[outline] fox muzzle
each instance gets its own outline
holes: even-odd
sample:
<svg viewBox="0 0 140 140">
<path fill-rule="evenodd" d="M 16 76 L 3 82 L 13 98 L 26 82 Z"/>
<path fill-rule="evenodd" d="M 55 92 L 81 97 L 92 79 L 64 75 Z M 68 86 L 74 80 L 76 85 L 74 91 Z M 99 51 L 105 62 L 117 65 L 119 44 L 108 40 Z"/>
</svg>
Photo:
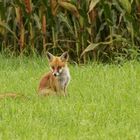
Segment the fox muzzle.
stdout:
<svg viewBox="0 0 140 140">
<path fill-rule="evenodd" d="M 55 77 L 60 75 L 62 73 L 62 69 L 56 70 L 58 69 L 54 69 L 53 72 L 53 74 Z"/>
</svg>

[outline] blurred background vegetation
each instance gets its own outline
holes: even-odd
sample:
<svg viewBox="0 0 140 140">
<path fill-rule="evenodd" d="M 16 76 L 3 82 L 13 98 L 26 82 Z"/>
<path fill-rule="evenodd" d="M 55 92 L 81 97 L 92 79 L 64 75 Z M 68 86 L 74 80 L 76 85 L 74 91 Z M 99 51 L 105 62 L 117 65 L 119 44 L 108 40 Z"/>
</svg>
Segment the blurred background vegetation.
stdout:
<svg viewBox="0 0 140 140">
<path fill-rule="evenodd" d="M 60 54 L 64 51 L 68 51 L 71 55 L 71 59 L 76 62 L 81 62 L 85 63 L 89 61 L 114 62 L 119 62 L 125 60 L 135 59 L 139 60 L 140 50 L 140 0 L 0 0 L 0 52 L 6 55 L 15 56 L 22 55 L 26 55 L 28 56 L 34 54 L 39 55 L 43 55 L 47 50 L 55 54 Z"/>
</svg>

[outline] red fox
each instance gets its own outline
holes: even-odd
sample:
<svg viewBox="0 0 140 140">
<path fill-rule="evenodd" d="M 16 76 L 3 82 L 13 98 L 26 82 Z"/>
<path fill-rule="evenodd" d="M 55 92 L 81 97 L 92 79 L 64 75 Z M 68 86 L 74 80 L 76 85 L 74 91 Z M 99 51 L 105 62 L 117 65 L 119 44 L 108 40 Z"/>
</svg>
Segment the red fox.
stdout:
<svg viewBox="0 0 140 140">
<path fill-rule="evenodd" d="M 60 56 L 59 57 L 57 56 L 52 55 L 51 53 L 47 52 L 47 56 L 51 70 L 50 72 L 43 76 L 39 84 L 38 90 L 38 94 L 41 95 L 45 96 L 50 95 L 64 95 L 64 97 L 67 93 L 67 87 L 69 83 L 70 79 L 70 74 L 69 69 L 67 65 L 67 62 L 69 58 L 69 56 L 67 52 L 65 52 Z"/>
<path fill-rule="evenodd" d="M 69 58 L 69 56 L 67 52 L 64 52 L 60 57 L 52 55 L 51 53 L 47 52 L 47 56 L 51 70 L 50 72 L 43 76 L 39 84 L 38 91 L 38 95 L 46 96 L 49 95 L 63 95 L 65 96 L 67 94 L 66 91 L 68 84 L 70 80 L 70 74 L 69 69 L 67 65 L 67 62 Z M 10 97 L 15 98 L 22 96 L 22 97 L 24 96 L 14 93 L 7 93 L 5 94 L 0 94 L 0 99 L 2 99 L 6 97 Z"/>
</svg>

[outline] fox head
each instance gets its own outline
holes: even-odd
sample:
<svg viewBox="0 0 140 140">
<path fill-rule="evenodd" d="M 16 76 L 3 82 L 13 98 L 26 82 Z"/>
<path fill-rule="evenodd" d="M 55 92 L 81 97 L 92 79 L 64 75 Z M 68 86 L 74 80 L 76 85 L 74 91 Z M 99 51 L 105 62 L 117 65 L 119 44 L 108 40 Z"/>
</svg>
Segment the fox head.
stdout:
<svg viewBox="0 0 140 140">
<path fill-rule="evenodd" d="M 47 51 L 47 56 L 49 63 L 51 69 L 54 76 L 59 76 L 67 66 L 67 62 L 69 58 L 68 52 L 64 52 L 62 55 L 58 57 L 59 56 L 55 56 L 48 52 Z"/>
</svg>

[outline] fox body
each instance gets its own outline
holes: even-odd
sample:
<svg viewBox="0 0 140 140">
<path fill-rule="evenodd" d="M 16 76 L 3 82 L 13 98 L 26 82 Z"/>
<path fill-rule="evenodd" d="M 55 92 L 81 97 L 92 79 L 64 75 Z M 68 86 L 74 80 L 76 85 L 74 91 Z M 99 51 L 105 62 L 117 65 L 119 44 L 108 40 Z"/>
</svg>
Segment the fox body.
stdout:
<svg viewBox="0 0 140 140">
<path fill-rule="evenodd" d="M 47 56 L 49 63 L 49 64 L 51 71 L 44 75 L 41 80 L 39 84 L 38 90 L 38 94 L 41 95 L 45 96 L 50 95 L 66 95 L 66 91 L 68 84 L 70 80 L 70 76 L 69 69 L 67 65 L 67 62 L 69 57 L 67 52 L 65 52 L 60 56 L 59 57 L 57 56 L 52 55 L 51 53 L 47 52 Z"/>
</svg>

